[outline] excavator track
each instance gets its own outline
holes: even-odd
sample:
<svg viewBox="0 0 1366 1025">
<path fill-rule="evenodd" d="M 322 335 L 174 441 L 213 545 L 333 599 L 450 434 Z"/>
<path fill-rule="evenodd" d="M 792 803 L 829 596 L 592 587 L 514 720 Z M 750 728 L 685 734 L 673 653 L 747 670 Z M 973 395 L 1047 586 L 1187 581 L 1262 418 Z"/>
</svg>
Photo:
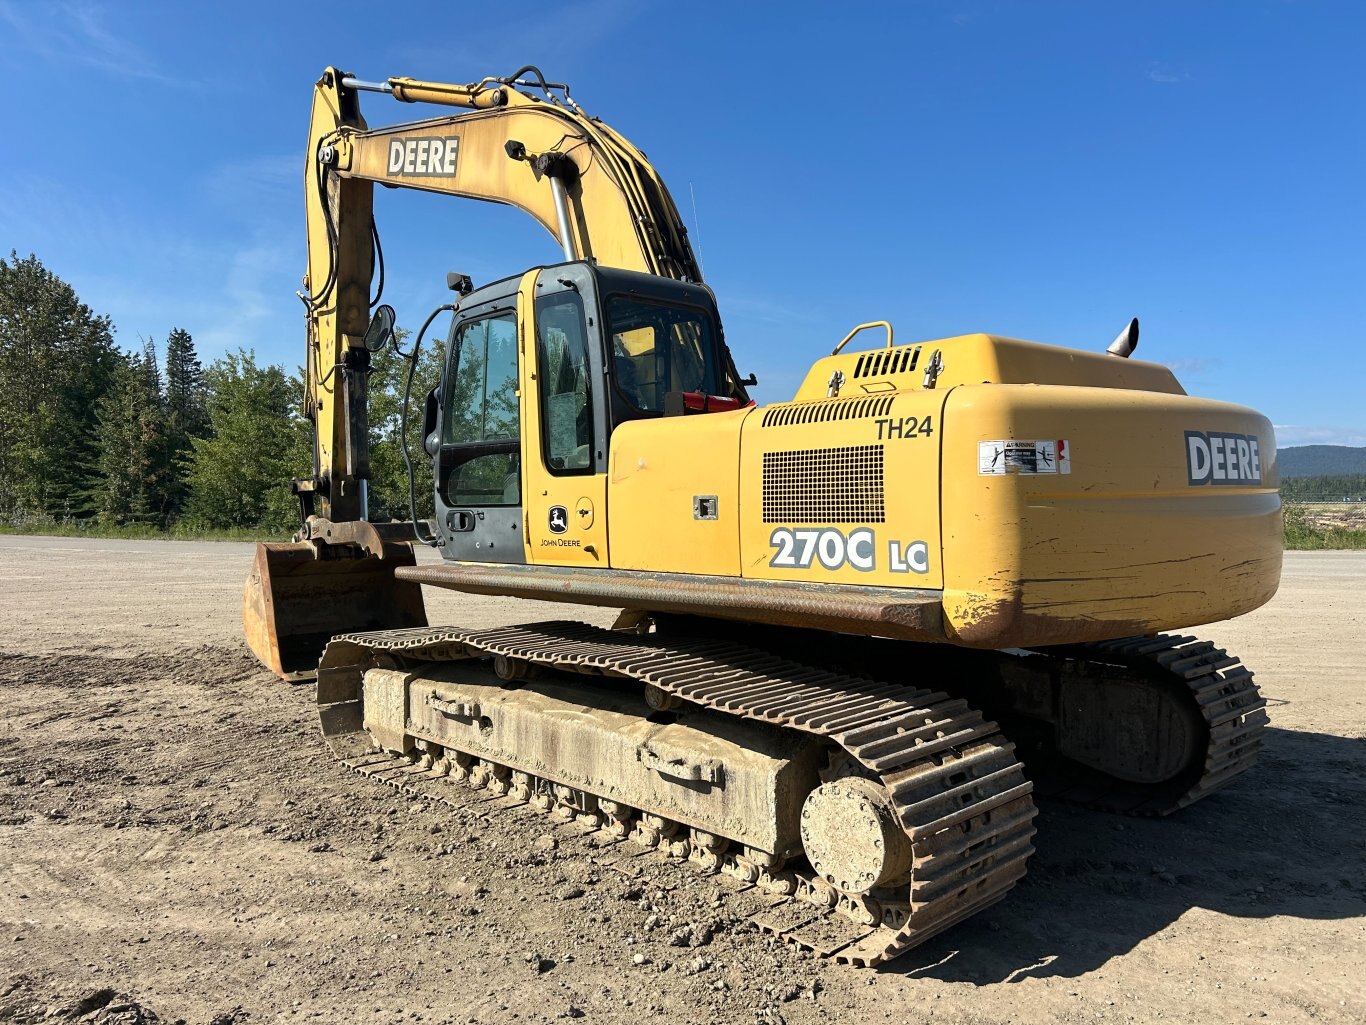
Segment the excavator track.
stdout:
<svg viewBox="0 0 1366 1025">
<path fill-rule="evenodd" d="M 1177 811 L 1224 787 L 1253 766 L 1258 758 L 1267 722 L 1266 704 L 1253 680 L 1253 674 L 1238 659 L 1212 643 L 1189 636 L 1159 635 L 1093 643 L 1069 649 L 1050 649 L 1046 654 L 1059 655 L 1096 666 L 1102 675 L 1106 667 L 1117 665 L 1167 683 L 1189 696 L 1209 729 L 1203 758 L 1198 769 L 1162 785 L 1131 783 L 1091 770 L 1070 771 L 1067 783 L 1042 783 L 1040 794 L 1095 809 L 1138 816 L 1161 816 Z"/>
<path fill-rule="evenodd" d="M 1211 642 L 1186 635 L 1158 634 L 1065 646 L 990 652 L 796 630 L 775 631 L 750 624 L 743 627 L 748 642 L 770 652 L 789 651 L 797 661 L 837 671 L 855 664 L 874 677 L 888 676 L 901 666 L 915 664 L 936 679 L 956 679 L 955 689 L 1016 739 L 1038 796 L 1110 813 L 1164 817 L 1225 787 L 1256 765 L 1267 723 L 1266 703 L 1242 660 Z M 1056 739 L 1031 730 L 1029 706 L 1041 703 L 1037 691 L 1018 708 L 1018 694 L 992 681 L 1006 670 L 1024 668 L 1039 686 L 1050 691 L 1060 669 L 1099 689 L 1137 679 L 1166 693 L 1189 714 L 1195 734 L 1186 765 L 1161 782 L 1130 782 L 1071 759 L 1058 749 Z M 666 638 L 718 628 L 704 620 L 664 621 L 661 629 Z M 1155 745 L 1171 744 L 1173 738 L 1156 731 L 1144 740 Z M 742 634 L 731 624 L 723 624 L 719 635 L 737 640 Z M 1106 715 L 1135 717 L 1112 708 Z"/>
<path fill-rule="evenodd" d="M 722 839 L 642 811 L 635 827 L 611 815 L 586 817 L 589 824 L 632 838 L 769 892 L 772 901 L 752 918 L 760 928 L 822 956 L 863 967 L 885 962 L 1001 899 L 1024 874 L 1034 835 L 1032 789 L 1010 743 L 980 713 L 948 695 L 804 666 L 737 643 L 686 638 L 665 641 L 568 622 L 551 622 L 490 630 L 419 628 L 342 635 L 332 640 L 318 669 L 318 700 L 323 731 L 339 760 L 368 775 L 410 782 L 415 774 L 454 775 L 510 801 L 551 807 L 567 788 L 508 768 L 461 757 L 423 757 L 418 766 L 376 751 L 362 724 L 360 697 L 364 672 L 378 666 L 487 658 L 512 677 L 532 666 L 585 675 L 633 679 L 709 710 L 813 735 L 842 748 L 849 763 L 884 786 L 913 853 L 909 884 L 904 892 L 851 893 L 806 866 L 756 863 Z"/>
</svg>

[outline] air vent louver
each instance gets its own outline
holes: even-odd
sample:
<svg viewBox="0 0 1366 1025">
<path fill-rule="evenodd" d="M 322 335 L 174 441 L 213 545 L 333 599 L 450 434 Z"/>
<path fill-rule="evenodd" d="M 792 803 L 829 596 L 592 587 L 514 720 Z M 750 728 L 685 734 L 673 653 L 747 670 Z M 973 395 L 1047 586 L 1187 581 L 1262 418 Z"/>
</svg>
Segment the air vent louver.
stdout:
<svg viewBox="0 0 1366 1025">
<path fill-rule="evenodd" d="M 772 406 L 765 411 L 762 422 L 762 427 L 775 427 L 822 422 L 838 421 L 887 416 L 890 412 L 895 396 L 838 400 L 832 399 Z"/>
<path fill-rule="evenodd" d="M 854 378 L 879 377 L 911 372 L 915 370 L 921 350 L 921 346 L 907 347 L 868 351 L 860 355 L 853 374 Z"/>
</svg>

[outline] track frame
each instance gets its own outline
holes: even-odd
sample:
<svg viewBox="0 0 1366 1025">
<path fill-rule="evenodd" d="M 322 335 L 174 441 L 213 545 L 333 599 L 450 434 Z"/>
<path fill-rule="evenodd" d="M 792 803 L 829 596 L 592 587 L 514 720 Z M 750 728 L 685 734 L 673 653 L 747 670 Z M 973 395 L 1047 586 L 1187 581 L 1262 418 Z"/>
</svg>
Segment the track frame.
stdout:
<svg viewBox="0 0 1366 1025">
<path fill-rule="evenodd" d="M 638 680 L 669 696 L 723 714 L 752 719 L 817 736 L 838 746 L 852 763 L 885 786 L 914 855 L 910 882 L 901 900 L 846 893 L 802 866 L 758 865 L 696 830 L 684 830 L 642 808 L 633 837 L 668 842 L 674 855 L 768 889 L 775 900 L 755 924 L 821 955 L 865 967 L 889 960 L 1001 899 L 1025 873 L 1035 831 L 1032 788 L 1009 740 L 967 702 L 947 694 L 809 667 L 734 642 L 632 635 L 571 622 L 557 621 L 482 631 L 423 628 L 340 635 L 329 644 L 319 668 L 317 697 L 322 730 L 337 758 L 358 768 L 381 763 L 364 728 L 362 681 L 366 669 L 474 658 L 501 660 L 507 673 L 534 667 L 586 676 L 613 676 Z M 508 767 L 464 765 L 465 779 L 494 790 L 497 797 L 530 797 L 543 793 L 532 777 L 514 781 Z M 434 756 L 424 771 L 451 774 L 450 762 Z M 619 834 L 627 823 L 609 815 L 604 825 Z"/>
</svg>

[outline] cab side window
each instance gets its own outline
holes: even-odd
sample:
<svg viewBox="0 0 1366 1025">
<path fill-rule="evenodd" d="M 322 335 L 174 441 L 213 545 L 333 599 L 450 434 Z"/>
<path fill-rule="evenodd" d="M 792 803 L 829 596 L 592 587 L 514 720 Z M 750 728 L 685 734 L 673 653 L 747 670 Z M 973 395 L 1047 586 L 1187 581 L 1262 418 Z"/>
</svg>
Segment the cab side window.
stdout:
<svg viewBox="0 0 1366 1025">
<path fill-rule="evenodd" d="M 519 421 L 516 317 L 510 312 L 461 324 L 452 347 L 443 424 L 439 475 L 443 498 L 448 505 L 513 506 L 520 504 Z"/>
<path fill-rule="evenodd" d="M 613 379 L 620 394 L 636 413 L 657 414 L 663 412 L 667 393 L 671 391 L 717 393 L 715 343 L 710 319 L 699 309 L 666 305 L 618 295 L 610 298 L 605 306 L 610 333 Z"/>
<path fill-rule="evenodd" d="M 547 469 L 556 474 L 591 473 L 593 468 L 593 427 L 591 411 L 592 393 L 583 301 L 578 293 L 570 291 L 540 298 L 536 304 L 537 355 L 543 455 Z"/>
</svg>

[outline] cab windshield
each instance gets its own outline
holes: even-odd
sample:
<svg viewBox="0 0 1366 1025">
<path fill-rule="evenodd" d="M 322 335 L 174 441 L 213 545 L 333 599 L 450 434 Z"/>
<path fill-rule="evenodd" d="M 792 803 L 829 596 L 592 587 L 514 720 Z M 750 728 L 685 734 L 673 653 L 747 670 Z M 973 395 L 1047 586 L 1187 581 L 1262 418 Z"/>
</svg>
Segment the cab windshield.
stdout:
<svg viewBox="0 0 1366 1025">
<path fill-rule="evenodd" d="M 609 298 L 605 307 L 615 388 L 631 407 L 644 413 L 663 413 L 668 392 L 695 392 L 718 394 L 720 376 L 713 323 L 709 315 L 701 308 L 670 305 L 630 296 L 617 295 Z"/>
</svg>

